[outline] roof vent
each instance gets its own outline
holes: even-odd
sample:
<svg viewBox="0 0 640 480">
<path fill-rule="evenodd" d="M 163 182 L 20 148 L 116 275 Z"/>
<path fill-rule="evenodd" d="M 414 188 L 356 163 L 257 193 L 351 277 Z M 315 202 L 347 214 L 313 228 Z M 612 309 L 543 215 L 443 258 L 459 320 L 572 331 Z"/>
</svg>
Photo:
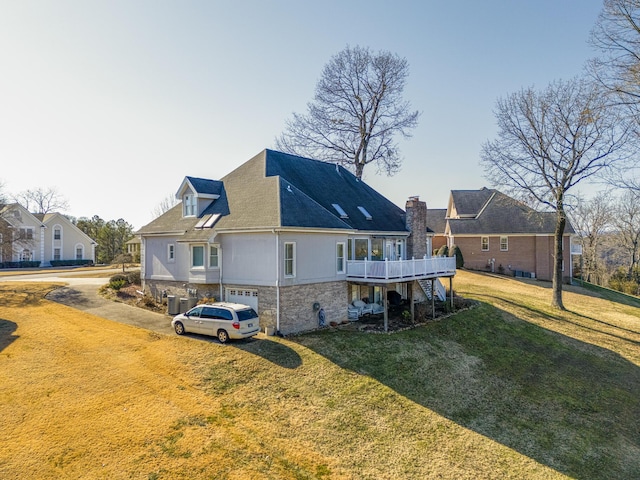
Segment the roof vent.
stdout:
<svg viewBox="0 0 640 480">
<path fill-rule="evenodd" d="M 287 190 L 289 193 L 293 193 L 291 187 L 291 185 L 287 185 Z"/>
</svg>

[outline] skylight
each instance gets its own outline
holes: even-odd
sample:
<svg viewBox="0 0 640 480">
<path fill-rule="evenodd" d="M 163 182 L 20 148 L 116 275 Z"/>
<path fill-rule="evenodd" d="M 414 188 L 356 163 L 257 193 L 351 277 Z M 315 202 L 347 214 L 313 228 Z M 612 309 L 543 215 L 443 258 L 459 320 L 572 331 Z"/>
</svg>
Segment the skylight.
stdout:
<svg viewBox="0 0 640 480">
<path fill-rule="evenodd" d="M 347 214 L 339 204 L 332 204 L 332 207 L 337 211 L 341 218 L 348 218 L 348 216 Z"/>
<path fill-rule="evenodd" d="M 203 227 L 207 220 L 209 220 L 210 216 L 210 215 L 202 218 L 198 221 L 194 228 L 203 228 Z"/>
<path fill-rule="evenodd" d="M 357 207 L 359 210 L 363 215 L 364 215 L 367 220 L 372 220 L 372 215 L 367 211 L 365 207 L 359 206 Z"/>
<path fill-rule="evenodd" d="M 206 222 L 204 225 L 204 228 L 211 228 L 214 224 L 220 217 L 220 214 L 213 214 Z"/>
</svg>

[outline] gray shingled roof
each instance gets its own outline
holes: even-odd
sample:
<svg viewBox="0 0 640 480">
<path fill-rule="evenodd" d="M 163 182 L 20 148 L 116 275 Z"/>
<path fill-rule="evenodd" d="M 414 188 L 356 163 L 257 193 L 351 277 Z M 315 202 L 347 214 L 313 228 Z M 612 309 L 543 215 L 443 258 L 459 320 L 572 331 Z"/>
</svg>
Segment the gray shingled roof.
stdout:
<svg viewBox="0 0 640 480">
<path fill-rule="evenodd" d="M 444 234 L 446 229 L 446 219 L 447 209 L 427 209 L 427 230 L 436 234 Z"/>
<path fill-rule="evenodd" d="M 194 188 L 207 188 L 219 185 L 218 198 L 200 215 L 220 214 L 221 218 L 215 225 L 215 230 L 254 229 L 288 227 L 342 229 L 388 232 L 405 232 L 405 212 L 345 169 L 336 165 L 269 150 L 265 150 L 216 182 L 187 176 Z M 172 232 L 184 232 L 184 240 L 207 240 L 212 234 L 211 229 L 193 229 L 200 218 L 183 218 L 181 203 L 136 232 L 146 234 Z M 331 204 L 338 204 L 348 215 L 343 219 Z M 358 207 L 364 207 L 373 217 L 368 220 Z"/>
<path fill-rule="evenodd" d="M 462 197 L 467 213 L 475 213 L 467 207 L 474 205 L 476 217 L 472 219 L 459 219 L 449 218 L 448 222 L 451 234 L 455 235 L 470 234 L 554 234 L 556 222 L 555 212 L 537 212 L 523 203 L 508 196 L 496 190 L 483 189 L 476 191 L 456 191 L 465 193 L 454 197 L 454 201 Z M 565 230 L 566 234 L 576 233 L 568 221 Z M 481 200 L 486 198 L 485 202 L 481 204 Z M 456 202 L 456 210 L 460 213 Z M 478 192 L 474 199 L 474 192 Z"/>
<path fill-rule="evenodd" d="M 455 206 L 458 215 L 460 216 L 477 215 L 495 191 L 485 187 L 479 190 L 451 190 L 451 197 Z"/>
</svg>

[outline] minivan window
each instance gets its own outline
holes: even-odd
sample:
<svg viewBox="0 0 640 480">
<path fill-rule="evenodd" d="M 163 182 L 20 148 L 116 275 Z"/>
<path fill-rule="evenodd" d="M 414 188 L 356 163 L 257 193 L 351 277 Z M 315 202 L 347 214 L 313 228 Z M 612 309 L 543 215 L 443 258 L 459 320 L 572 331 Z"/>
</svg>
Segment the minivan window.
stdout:
<svg viewBox="0 0 640 480">
<path fill-rule="evenodd" d="M 192 309 L 186 314 L 189 316 L 200 317 L 202 307 L 196 307 Z"/>
<path fill-rule="evenodd" d="M 250 308 L 249 309 L 241 310 L 236 311 L 239 320 L 242 321 L 242 320 L 246 320 L 258 317 L 258 316 L 254 309 Z"/>
<path fill-rule="evenodd" d="M 231 312 L 225 309 L 219 308 L 212 308 L 213 312 L 213 313 L 212 317 L 218 319 L 229 320 L 233 320 L 233 316 Z"/>
</svg>

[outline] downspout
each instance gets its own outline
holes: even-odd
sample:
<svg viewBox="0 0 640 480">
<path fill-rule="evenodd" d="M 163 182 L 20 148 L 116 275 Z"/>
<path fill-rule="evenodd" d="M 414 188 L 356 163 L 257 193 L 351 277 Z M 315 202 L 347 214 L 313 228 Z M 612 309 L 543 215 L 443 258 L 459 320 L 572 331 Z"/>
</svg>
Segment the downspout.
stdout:
<svg viewBox="0 0 640 480">
<path fill-rule="evenodd" d="M 218 248 L 219 268 L 219 301 L 223 301 L 223 261 L 224 261 L 222 249 L 221 244 Z"/>
<path fill-rule="evenodd" d="M 274 229 L 273 232 L 275 234 L 276 244 L 276 256 L 275 254 L 276 262 L 276 279 L 275 283 L 276 291 L 276 334 L 279 335 L 280 333 L 280 304 L 279 275 L 279 232 Z"/>
</svg>

